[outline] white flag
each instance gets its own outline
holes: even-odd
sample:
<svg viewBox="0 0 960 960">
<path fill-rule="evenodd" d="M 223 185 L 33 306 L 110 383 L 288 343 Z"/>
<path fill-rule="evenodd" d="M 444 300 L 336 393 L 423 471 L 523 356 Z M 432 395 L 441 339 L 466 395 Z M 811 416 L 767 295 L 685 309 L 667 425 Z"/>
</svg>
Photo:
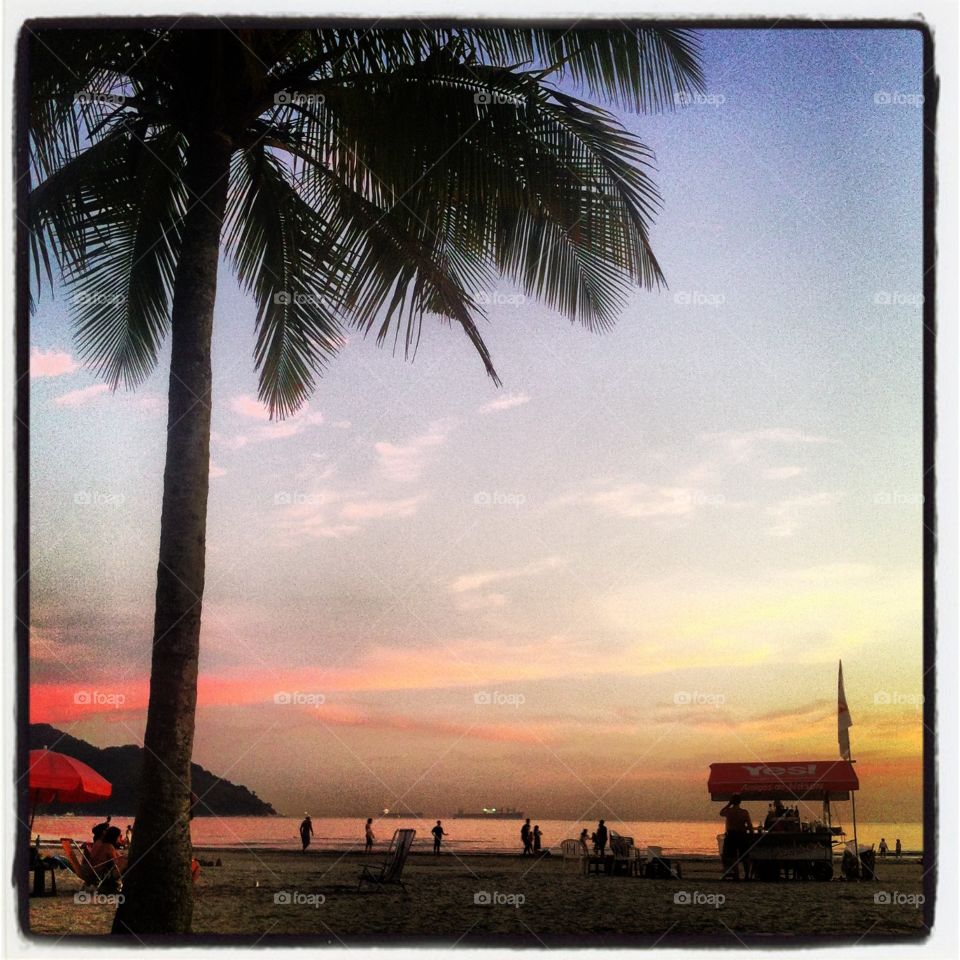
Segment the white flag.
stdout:
<svg viewBox="0 0 960 960">
<path fill-rule="evenodd" d="M 840 758 L 846 760 L 850 760 L 851 756 L 849 736 L 849 729 L 853 724 L 847 704 L 844 690 L 842 666 L 842 660 L 839 665 L 838 686 L 838 739 Z"/>
</svg>

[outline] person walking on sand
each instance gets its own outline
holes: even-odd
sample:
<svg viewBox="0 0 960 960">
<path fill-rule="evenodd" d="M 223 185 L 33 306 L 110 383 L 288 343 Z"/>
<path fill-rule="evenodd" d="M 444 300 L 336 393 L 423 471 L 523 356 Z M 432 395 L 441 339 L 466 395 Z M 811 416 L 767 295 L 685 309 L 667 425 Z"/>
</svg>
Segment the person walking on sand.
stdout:
<svg viewBox="0 0 960 960">
<path fill-rule="evenodd" d="M 595 844 L 597 855 L 603 857 L 605 854 L 605 849 L 607 844 L 608 834 L 604 819 L 600 819 L 598 825 L 595 836 L 596 836 Z"/>
<path fill-rule="evenodd" d="M 541 841 L 542 835 L 538 824 L 533 827 L 533 850 L 535 855 L 540 853 L 541 849 Z"/>
<path fill-rule="evenodd" d="M 302 844 L 302 851 L 305 852 L 309 846 L 314 832 L 310 815 L 305 813 L 305 819 L 301 822 L 299 830 Z"/>
<path fill-rule="evenodd" d="M 900 838 L 897 838 L 895 842 L 895 858 L 900 860 L 902 856 L 902 847 Z"/>
<path fill-rule="evenodd" d="M 881 838 L 878 848 L 879 854 L 881 859 L 885 859 L 888 851 L 888 846 L 885 840 L 885 838 Z"/>
<path fill-rule="evenodd" d="M 722 858 L 724 870 L 723 879 L 739 880 L 739 866 L 743 865 L 744 880 L 749 879 L 749 870 L 748 855 L 750 846 L 748 837 L 754 830 L 750 814 L 740 806 L 741 800 L 740 795 L 733 795 L 729 803 L 721 810 L 719 815 L 725 817 L 726 829 L 724 838 Z"/>
<path fill-rule="evenodd" d="M 368 818 L 365 825 L 365 853 L 370 853 L 372 850 L 373 844 L 375 840 L 375 836 L 372 828 L 373 818 Z"/>
<path fill-rule="evenodd" d="M 522 855 L 527 856 L 532 854 L 532 839 L 530 822 L 530 818 L 527 818 L 521 828 L 520 833 L 523 849 Z"/>
<path fill-rule="evenodd" d="M 446 833 L 443 829 L 441 820 L 437 820 L 435 825 L 431 830 L 434 840 L 434 854 L 439 854 L 442 844 L 442 840 Z"/>
</svg>

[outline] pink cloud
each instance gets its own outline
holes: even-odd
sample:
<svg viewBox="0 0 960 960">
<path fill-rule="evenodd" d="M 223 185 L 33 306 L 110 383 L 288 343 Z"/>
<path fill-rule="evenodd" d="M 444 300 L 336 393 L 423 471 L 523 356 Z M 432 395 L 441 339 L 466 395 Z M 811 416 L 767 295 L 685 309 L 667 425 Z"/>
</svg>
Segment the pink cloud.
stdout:
<svg viewBox="0 0 960 960">
<path fill-rule="evenodd" d="M 321 411 L 311 411 L 307 403 L 297 413 L 282 420 L 271 420 L 268 407 L 251 395 L 237 395 L 228 401 L 228 409 L 247 419 L 259 421 L 260 425 L 256 427 L 248 434 L 238 434 L 228 438 L 216 435 L 218 441 L 228 448 L 239 449 L 253 442 L 283 439 L 299 434 L 305 427 L 319 425 L 325 421 Z"/>
<path fill-rule="evenodd" d="M 228 405 L 230 410 L 243 416 L 252 419 L 266 421 L 270 421 L 269 409 L 257 399 L 249 395 L 239 395 L 230 399 Z"/>
<path fill-rule="evenodd" d="M 79 365 L 69 353 L 55 350 L 45 351 L 35 348 L 31 351 L 30 360 L 30 374 L 31 378 L 55 377 L 71 373 L 80 367 Z"/>
<path fill-rule="evenodd" d="M 414 514 L 423 499 L 423 495 L 399 500 L 379 500 L 373 499 L 349 502 L 342 507 L 340 514 L 344 519 L 376 519 L 388 517 L 406 517 Z"/>
<path fill-rule="evenodd" d="M 388 442 L 378 442 L 373 446 L 379 458 L 381 470 L 389 479 L 399 482 L 412 482 L 419 479 L 428 451 L 442 444 L 445 440 L 451 426 L 448 421 L 435 421 L 429 424 L 426 433 L 414 437 L 402 445 Z"/>
<path fill-rule="evenodd" d="M 486 413 L 497 412 L 513 408 L 525 404 L 531 400 L 530 396 L 524 392 L 506 394 L 491 401 L 481 407 L 480 412 L 486 414 Z"/>
<path fill-rule="evenodd" d="M 89 387 L 83 388 L 68 392 L 53 399 L 53 403 L 58 406 L 69 407 L 74 407 L 82 405 L 94 399 L 98 396 L 110 390 L 109 385 L 103 384 L 96 384 Z"/>
</svg>

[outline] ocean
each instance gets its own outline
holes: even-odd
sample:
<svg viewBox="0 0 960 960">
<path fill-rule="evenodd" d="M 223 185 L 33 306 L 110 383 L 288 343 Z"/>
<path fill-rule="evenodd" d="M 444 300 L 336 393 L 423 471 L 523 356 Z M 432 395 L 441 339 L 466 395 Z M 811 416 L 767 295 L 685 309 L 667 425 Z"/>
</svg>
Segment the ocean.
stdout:
<svg viewBox="0 0 960 960">
<path fill-rule="evenodd" d="M 300 849 L 299 818 L 277 817 L 196 817 L 190 825 L 195 846 L 246 849 Z M 719 817 L 714 821 L 677 821 L 607 822 L 608 828 L 626 836 L 632 836 L 637 846 L 655 845 L 661 847 L 665 855 L 717 855 L 716 835 L 722 831 L 722 821 Z M 520 852 L 519 834 L 522 820 L 486 820 L 445 818 L 442 823 L 448 835 L 444 840 L 446 850 L 465 854 Z M 311 849 L 343 850 L 362 849 L 364 818 L 318 818 L 313 818 L 314 836 Z M 892 852 L 896 838 L 901 839 L 904 852 L 919 853 L 923 848 L 923 827 L 921 823 L 874 822 L 857 824 L 860 843 L 877 844 L 884 837 Z M 66 837 L 83 840 L 89 839 L 92 826 L 104 817 L 52 817 L 37 815 L 31 836 L 39 834 L 44 842 Z M 432 844 L 430 833 L 436 819 L 382 818 L 373 822 L 378 847 L 385 847 L 395 830 L 401 827 L 416 827 L 415 848 L 428 849 Z M 543 847 L 558 852 L 561 840 L 578 837 L 584 826 L 592 833 L 597 821 L 531 820 L 539 824 L 543 835 Z M 133 817 L 114 814 L 112 823 L 124 830 Z M 846 823 L 847 839 L 852 839 L 852 827 Z"/>
</svg>

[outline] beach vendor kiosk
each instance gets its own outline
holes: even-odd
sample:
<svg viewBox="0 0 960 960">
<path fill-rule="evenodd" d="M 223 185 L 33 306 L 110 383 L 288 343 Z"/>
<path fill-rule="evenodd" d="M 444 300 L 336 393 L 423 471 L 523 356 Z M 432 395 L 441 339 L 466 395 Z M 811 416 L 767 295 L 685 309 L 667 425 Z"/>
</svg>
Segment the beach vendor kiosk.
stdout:
<svg viewBox="0 0 960 960">
<path fill-rule="evenodd" d="M 710 764 L 708 787 L 712 801 L 728 801 L 738 795 L 744 805 L 762 802 L 770 804 L 770 809 L 755 807 L 750 810 L 756 832 L 750 836 L 748 861 L 753 878 L 774 880 L 786 875 L 799 879 L 830 880 L 833 876 L 833 847 L 844 843 L 843 827 L 833 825 L 830 805 L 831 801 L 845 801 L 860 787 L 852 762 L 845 760 L 823 761 L 789 761 Z M 798 804 L 822 803 L 822 816 L 815 820 L 803 819 Z M 722 857 L 725 833 L 717 837 Z"/>
</svg>

